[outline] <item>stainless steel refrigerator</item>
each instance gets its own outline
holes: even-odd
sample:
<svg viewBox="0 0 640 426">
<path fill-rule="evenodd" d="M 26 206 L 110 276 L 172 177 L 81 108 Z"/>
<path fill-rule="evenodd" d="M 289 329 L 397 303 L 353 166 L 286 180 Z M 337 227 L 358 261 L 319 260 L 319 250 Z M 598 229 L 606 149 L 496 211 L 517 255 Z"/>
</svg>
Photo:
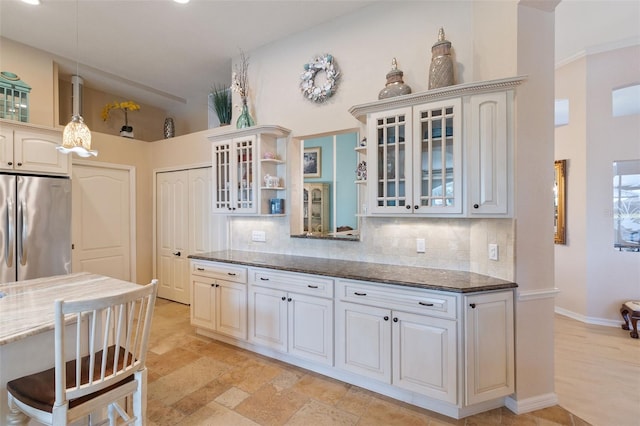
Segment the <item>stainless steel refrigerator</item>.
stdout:
<svg viewBox="0 0 640 426">
<path fill-rule="evenodd" d="M 59 177 L 24 175 L 0 174 L 0 253 L 2 262 L 0 269 L 0 283 L 71 273 L 71 182 L 69 178 Z"/>
</svg>

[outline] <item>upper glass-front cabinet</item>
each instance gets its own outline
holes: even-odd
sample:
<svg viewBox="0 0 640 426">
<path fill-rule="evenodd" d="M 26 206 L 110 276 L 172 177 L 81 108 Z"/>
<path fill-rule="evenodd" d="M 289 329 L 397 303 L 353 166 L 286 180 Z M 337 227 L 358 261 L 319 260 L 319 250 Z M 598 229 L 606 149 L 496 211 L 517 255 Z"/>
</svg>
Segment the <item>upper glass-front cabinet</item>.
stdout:
<svg viewBox="0 0 640 426">
<path fill-rule="evenodd" d="M 371 209 L 372 213 L 383 213 L 406 214 L 410 213 L 429 214 L 462 213 L 461 174 L 461 103 L 459 98 L 445 101 L 436 102 L 372 114 L 369 121 L 369 135 L 376 135 L 376 149 L 369 149 L 369 162 L 374 168 L 370 177 L 377 177 L 376 185 L 370 185 Z"/>
<path fill-rule="evenodd" d="M 221 129 L 207 138 L 212 141 L 213 183 L 213 212 L 223 214 L 284 215 L 286 211 L 286 155 L 289 130 L 276 126 L 256 126 L 244 129 Z"/>
<path fill-rule="evenodd" d="M 256 203 L 255 190 L 253 186 L 255 165 L 255 136 L 250 136 L 212 145 L 215 167 L 215 184 L 214 211 L 241 213 L 256 213 Z"/>
</svg>

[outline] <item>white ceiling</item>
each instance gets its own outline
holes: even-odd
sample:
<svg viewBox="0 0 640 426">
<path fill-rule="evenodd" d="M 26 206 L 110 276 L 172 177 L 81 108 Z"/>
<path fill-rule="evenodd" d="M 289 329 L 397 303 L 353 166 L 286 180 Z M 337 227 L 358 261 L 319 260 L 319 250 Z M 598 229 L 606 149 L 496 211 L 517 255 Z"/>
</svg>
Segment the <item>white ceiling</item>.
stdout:
<svg viewBox="0 0 640 426">
<path fill-rule="evenodd" d="M 249 1 L 193 0 L 184 6 L 169 0 L 42 0 L 39 6 L 28 5 L 18 0 L 0 0 L 0 36 L 56 54 L 63 73 L 69 75 L 76 72 L 76 61 L 80 62 L 79 71 L 88 86 L 113 92 L 132 94 L 141 102 L 169 110 L 206 91 L 215 83 L 230 83 L 231 57 L 236 57 L 241 49 L 246 52 L 346 14 L 352 13 L 377 1 L 329 1 L 305 0 L 287 1 L 259 0 Z M 640 0 L 563 0 L 556 10 L 556 62 L 579 53 L 620 43 L 637 43 L 640 38 Z"/>
</svg>

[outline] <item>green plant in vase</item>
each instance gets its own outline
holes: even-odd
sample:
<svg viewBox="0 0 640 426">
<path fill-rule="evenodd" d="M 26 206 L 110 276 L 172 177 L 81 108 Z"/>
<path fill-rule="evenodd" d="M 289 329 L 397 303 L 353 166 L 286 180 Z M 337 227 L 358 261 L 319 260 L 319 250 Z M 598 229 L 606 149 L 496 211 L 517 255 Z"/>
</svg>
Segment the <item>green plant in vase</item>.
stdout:
<svg viewBox="0 0 640 426">
<path fill-rule="evenodd" d="M 223 85 L 216 85 L 211 88 L 212 102 L 212 108 L 217 115 L 221 125 L 226 125 L 230 124 L 232 115 L 232 97 L 229 88 Z"/>
</svg>

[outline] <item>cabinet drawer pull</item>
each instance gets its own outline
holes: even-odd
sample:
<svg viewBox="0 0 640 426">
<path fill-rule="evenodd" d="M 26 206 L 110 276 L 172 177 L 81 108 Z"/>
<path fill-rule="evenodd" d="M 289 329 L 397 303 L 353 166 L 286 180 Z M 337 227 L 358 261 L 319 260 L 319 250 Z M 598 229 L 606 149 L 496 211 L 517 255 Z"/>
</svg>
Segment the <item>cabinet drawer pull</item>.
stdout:
<svg viewBox="0 0 640 426">
<path fill-rule="evenodd" d="M 433 303 L 429 303 L 423 302 L 420 301 L 419 303 L 418 301 L 419 305 L 431 307 L 435 305 Z"/>
<path fill-rule="evenodd" d="M 317 289 L 318 287 L 318 285 L 312 285 L 308 284 L 308 288 Z"/>
<path fill-rule="evenodd" d="M 237 274 L 236 273 L 228 272 L 227 275 L 232 276 L 236 276 Z"/>
<path fill-rule="evenodd" d="M 471 303 L 469 306 L 473 309 L 475 309 L 476 305 L 475 303 Z"/>
<path fill-rule="evenodd" d="M 205 269 L 206 268 L 197 267 L 196 269 L 199 271 L 204 271 Z"/>
<path fill-rule="evenodd" d="M 363 293 L 355 292 L 353 293 L 357 296 L 366 296 L 367 294 L 368 293 Z"/>
<path fill-rule="evenodd" d="M 265 281 L 269 281 L 269 278 L 261 277 L 260 276 L 260 280 Z"/>
</svg>

